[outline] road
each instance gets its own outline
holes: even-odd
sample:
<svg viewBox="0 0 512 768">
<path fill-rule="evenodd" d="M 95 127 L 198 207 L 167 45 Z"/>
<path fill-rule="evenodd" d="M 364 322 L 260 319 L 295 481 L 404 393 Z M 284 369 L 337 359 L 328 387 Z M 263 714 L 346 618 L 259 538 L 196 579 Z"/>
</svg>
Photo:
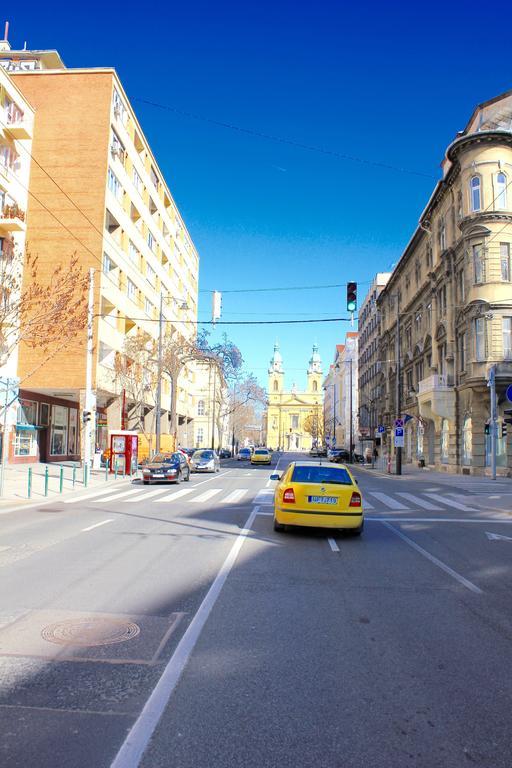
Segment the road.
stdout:
<svg viewBox="0 0 512 768">
<path fill-rule="evenodd" d="M 268 469 L 227 460 L 218 475 L 194 475 L 190 483 L 106 489 L 73 500 L 2 515 L 0 549 L 0 765 L 4 768 L 155 768 L 380 767 L 458 768 L 462 766 L 509 768 L 512 751 L 510 654 L 512 650 L 512 500 L 510 480 L 494 485 L 471 478 L 387 477 L 356 467 L 366 510 L 366 527 L 361 539 L 346 538 L 338 532 L 302 530 L 274 533 L 271 515 L 272 486 Z M 279 458 L 282 467 L 293 457 L 289 454 Z"/>
</svg>

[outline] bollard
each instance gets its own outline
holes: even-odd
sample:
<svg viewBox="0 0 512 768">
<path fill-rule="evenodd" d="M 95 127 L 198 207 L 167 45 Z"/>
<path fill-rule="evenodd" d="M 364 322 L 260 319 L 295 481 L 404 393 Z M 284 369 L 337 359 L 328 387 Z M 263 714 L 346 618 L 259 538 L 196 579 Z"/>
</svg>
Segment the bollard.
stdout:
<svg viewBox="0 0 512 768">
<path fill-rule="evenodd" d="M 75 487 L 76 477 L 76 464 L 73 464 L 72 473 L 72 485 L 73 489 Z"/>
<path fill-rule="evenodd" d="M 29 467 L 28 472 L 28 498 L 31 498 L 32 486 L 32 471 L 33 471 L 31 467 Z"/>
<path fill-rule="evenodd" d="M 88 467 L 86 463 L 84 463 L 83 470 L 83 484 L 84 488 L 86 488 L 88 484 Z"/>
<path fill-rule="evenodd" d="M 105 480 L 108 481 L 109 465 L 109 461 L 110 460 L 106 459 L 105 466 Z"/>
<path fill-rule="evenodd" d="M 117 465 L 117 461 L 115 461 L 114 466 L 114 479 L 117 480 L 117 470 L 118 466 Z"/>
<path fill-rule="evenodd" d="M 60 469 L 59 489 L 59 493 L 62 493 L 63 491 L 64 477 L 64 468 L 61 464 Z"/>
<path fill-rule="evenodd" d="M 48 495 L 48 490 L 49 472 L 48 467 L 47 465 L 45 469 L 44 482 L 44 496 L 47 497 Z"/>
</svg>

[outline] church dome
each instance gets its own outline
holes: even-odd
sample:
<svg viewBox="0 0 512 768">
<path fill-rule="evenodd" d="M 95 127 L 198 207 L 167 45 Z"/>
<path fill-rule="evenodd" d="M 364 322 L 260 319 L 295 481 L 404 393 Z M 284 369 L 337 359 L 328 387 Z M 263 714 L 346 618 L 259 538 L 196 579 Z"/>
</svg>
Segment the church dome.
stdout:
<svg viewBox="0 0 512 768">
<path fill-rule="evenodd" d="M 308 373 L 322 373 L 321 367 L 322 368 L 321 358 L 318 350 L 318 346 L 316 343 L 313 345 L 312 354 L 309 363 Z"/>
<path fill-rule="evenodd" d="M 279 350 L 279 343 L 276 341 L 274 345 L 274 352 L 273 356 L 270 361 L 269 373 L 277 372 L 278 373 L 283 373 L 283 362 L 281 354 Z"/>
</svg>

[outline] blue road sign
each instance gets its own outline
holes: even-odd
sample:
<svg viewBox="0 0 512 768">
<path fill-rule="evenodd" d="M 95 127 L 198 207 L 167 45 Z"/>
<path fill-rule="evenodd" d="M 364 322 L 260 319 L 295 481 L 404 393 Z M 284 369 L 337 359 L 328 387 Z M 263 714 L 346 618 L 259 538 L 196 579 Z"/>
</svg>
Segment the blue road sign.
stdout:
<svg viewBox="0 0 512 768">
<path fill-rule="evenodd" d="M 507 388 L 506 392 L 506 396 L 508 400 L 508 401 L 512 403 L 512 384 L 510 384 Z"/>
<path fill-rule="evenodd" d="M 395 437 L 403 437 L 404 433 L 404 429 L 401 427 L 396 427 L 395 430 Z"/>
<path fill-rule="evenodd" d="M 381 425 L 379 425 L 377 429 L 378 433 L 384 433 L 386 430 L 385 426 Z"/>
</svg>

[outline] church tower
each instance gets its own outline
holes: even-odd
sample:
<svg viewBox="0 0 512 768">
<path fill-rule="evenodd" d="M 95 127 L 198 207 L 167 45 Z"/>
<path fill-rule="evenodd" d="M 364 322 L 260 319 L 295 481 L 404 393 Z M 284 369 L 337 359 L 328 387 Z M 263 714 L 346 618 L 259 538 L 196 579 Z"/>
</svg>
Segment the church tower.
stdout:
<svg viewBox="0 0 512 768">
<path fill-rule="evenodd" d="M 284 378 L 284 373 L 281 353 L 279 350 L 279 343 L 276 341 L 274 345 L 274 353 L 272 359 L 270 360 L 270 364 L 268 372 L 269 376 L 268 389 L 269 397 L 273 394 L 280 394 L 283 392 Z"/>
<path fill-rule="evenodd" d="M 307 392 L 311 394 L 316 394 L 321 395 L 322 380 L 323 376 L 321 359 L 318 350 L 318 345 L 315 343 L 312 350 L 312 355 L 310 359 L 307 375 Z"/>
</svg>

